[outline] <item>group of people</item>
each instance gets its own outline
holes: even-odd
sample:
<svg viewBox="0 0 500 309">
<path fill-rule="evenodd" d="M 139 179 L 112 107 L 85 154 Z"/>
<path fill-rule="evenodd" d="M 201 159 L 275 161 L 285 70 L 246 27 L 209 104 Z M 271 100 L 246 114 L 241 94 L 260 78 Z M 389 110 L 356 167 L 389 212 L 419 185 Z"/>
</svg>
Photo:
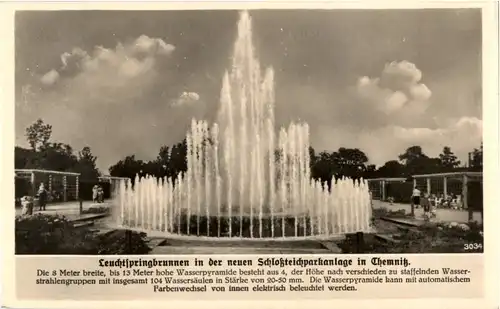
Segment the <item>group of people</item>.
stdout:
<svg viewBox="0 0 500 309">
<path fill-rule="evenodd" d="M 426 193 L 421 198 L 421 191 L 415 187 L 412 193 L 412 204 L 417 208 L 422 207 L 424 211 L 424 218 L 426 219 L 435 218 L 437 208 L 445 208 L 460 209 L 463 207 L 461 201 L 460 196 L 454 195 L 450 195 L 450 196 L 442 194 L 438 195 Z"/>
<path fill-rule="evenodd" d="M 99 185 L 94 185 L 92 189 L 93 197 L 93 202 L 96 203 L 103 203 L 104 201 L 104 192 L 103 188 Z"/>
<path fill-rule="evenodd" d="M 39 208 L 39 211 L 45 211 L 50 196 L 50 192 L 46 188 L 44 183 L 42 182 L 39 187 L 34 197 L 32 196 L 24 196 L 20 199 L 22 210 L 22 215 L 32 215 L 34 210 L 35 204 L 38 204 Z M 92 189 L 93 193 L 93 201 L 97 203 L 104 203 L 104 192 L 103 188 L 99 185 L 95 185 Z"/>
<path fill-rule="evenodd" d="M 430 198 L 432 203 L 437 207 L 440 208 L 463 209 L 463 204 L 461 201 L 461 196 L 455 195 L 457 194 L 448 195 L 440 194 L 438 195 L 432 194 Z"/>
<path fill-rule="evenodd" d="M 416 208 L 422 207 L 424 211 L 424 215 L 423 215 L 425 220 L 431 220 L 429 219 L 434 218 L 437 216 L 436 209 L 436 205 L 431 202 L 431 197 L 429 193 L 425 193 L 422 197 L 421 195 L 421 191 L 416 187 L 413 188 L 411 200 L 412 205 Z"/>
<path fill-rule="evenodd" d="M 39 187 L 36 193 L 34 198 L 31 196 L 24 196 L 21 198 L 22 214 L 25 215 L 33 215 L 35 201 L 38 201 L 39 211 L 45 211 L 48 199 L 49 193 L 45 187 L 44 183 L 42 182 Z"/>
</svg>

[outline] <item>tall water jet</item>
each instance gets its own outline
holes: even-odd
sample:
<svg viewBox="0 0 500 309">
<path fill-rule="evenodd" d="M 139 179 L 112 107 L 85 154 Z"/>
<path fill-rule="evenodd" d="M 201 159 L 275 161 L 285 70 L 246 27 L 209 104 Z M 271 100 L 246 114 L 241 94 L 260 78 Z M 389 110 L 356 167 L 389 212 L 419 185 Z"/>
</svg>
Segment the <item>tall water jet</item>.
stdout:
<svg viewBox="0 0 500 309">
<path fill-rule="evenodd" d="M 193 119 L 186 135 L 186 150 L 187 172 L 159 181 L 151 177 L 142 178 L 136 177 L 133 186 L 129 183 L 119 186 L 120 219 L 118 224 L 143 230 L 161 230 L 168 234 L 216 237 L 276 238 L 328 236 L 369 230 L 371 208 L 368 188 L 363 180 L 355 182 L 349 179 L 332 179 L 330 184 L 311 179 L 309 143 L 309 127 L 307 123 L 291 123 L 286 127 L 276 128 L 274 110 L 275 106 L 274 71 L 270 66 L 262 72 L 253 47 L 251 19 L 247 12 L 242 12 L 238 24 L 238 33 L 234 45 L 231 69 L 223 74 L 220 96 L 220 103 L 216 120 L 210 127 L 207 122 Z"/>
</svg>

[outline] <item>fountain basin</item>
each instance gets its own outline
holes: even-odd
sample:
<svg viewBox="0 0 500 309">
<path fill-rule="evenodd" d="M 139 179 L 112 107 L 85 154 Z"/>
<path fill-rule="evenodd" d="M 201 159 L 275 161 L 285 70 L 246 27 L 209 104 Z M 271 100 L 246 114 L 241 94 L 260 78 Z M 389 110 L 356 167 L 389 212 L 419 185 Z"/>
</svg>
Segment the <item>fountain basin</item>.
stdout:
<svg viewBox="0 0 500 309">
<path fill-rule="evenodd" d="M 268 239 L 277 238 L 294 238 L 315 237 L 319 235 L 328 236 L 340 235 L 341 226 L 330 225 L 327 232 L 323 224 L 316 219 L 306 215 L 298 216 L 287 214 L 262 214 L 262 216 L 245 214 L 212 216 L 183 213 L 174 217 L 172 222 L 162 223 L 153 224 L 150 220 L 144 223 L 133 219 L 123 221 L 121 225 L 128 228 L 133 228 L 145 231 L 157 231 L 171 235 L 186 236 L 198 236 L 212 238 L 230 238 L 255 239 L 264 238 Z"/>
</svg>

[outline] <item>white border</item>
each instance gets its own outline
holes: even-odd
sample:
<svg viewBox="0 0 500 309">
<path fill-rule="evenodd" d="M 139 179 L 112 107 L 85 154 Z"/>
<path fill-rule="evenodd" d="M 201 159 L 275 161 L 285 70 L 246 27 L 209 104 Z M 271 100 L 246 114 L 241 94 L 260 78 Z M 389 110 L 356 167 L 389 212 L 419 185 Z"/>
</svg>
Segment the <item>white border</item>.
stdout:
<svg viewBox="0 0 500 309">
<path fill-rule="evenodd" d="M 32 308 L 41 306 L 51 308 L 78 308 L 82 307 L 95 308 L 118 306 L 125 308 L 144 306 L 144 301 L 130 302 L 59 302 L 15 301 L 13 277 L 14 268 L 13 241 L 13 208 L 7 206 L 11 205 L 14 189 L 13 177 L 14 113 L 14 9 L 43 10 L 65 9 L 76 10 L 104 9 L 127 10 L 176 9 L 274 9 L 279 8 L 294 9 L 402 9 L 425 8 L 483 8 L 483 111 L 484 135 L 485 223 L 485 240 L 486 296 L 483 300 L 447 299 L 424 300 L 420 299 L 405 301 L 404 306 L 408 308 L 434 307 L 471 308 L 489 308 L 498 307 L 498 263 L 499 259 L 496 228 L 498 224 L 497 190 L 499 181 L 498 120 L 498 3 L 494 1 L 477 1 L 473 2 L 455 1 L 426 2 L 422 1 L 394 1 L 303 2 L 299 1 L 277 2 L 185 2 L 177 1 L 169 4 L 156 2 L 130 3 L 112 1 L 105 3 L 30 3 L 24 2 L 0 4 L 0 38 L 3 54 L 0 72 L 0 109 L 1 125 L 0 138 L 4 149 L 0 150 L 1 171 L 0 176 L 2 207 L 1 214 L 3 243 L 0 247 L 2 251 L 3 281 L 3 306 Z M 234 307 L 242 308 L 267 307 L 301 308 L 305 305 L 326 306 L 340 306 L 344 308 L 368 307 L 373 308 L 401 308 L 402 300 L 340 300 L 330 301 L 290 300 L 275 302 L 264 301 L 226 302 L 204 302 L 168 301 L 168 307 L 175 308 L 203 307 L 207 308 Z M 164 301 L 147 302 L 147 306 L 165 307 Z"/>
</svg>

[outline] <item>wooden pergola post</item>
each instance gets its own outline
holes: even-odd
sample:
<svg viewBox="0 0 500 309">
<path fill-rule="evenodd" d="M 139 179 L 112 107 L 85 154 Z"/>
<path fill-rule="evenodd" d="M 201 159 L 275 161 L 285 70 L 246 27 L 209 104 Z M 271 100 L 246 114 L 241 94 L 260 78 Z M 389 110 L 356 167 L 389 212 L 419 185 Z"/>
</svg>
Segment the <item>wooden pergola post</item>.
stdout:
<svg viewBox="0 0 500 309">
<path fill-rule="evenodd" d="M 447 191 L 448 193 L 447 186 L 447 177 L 445 177 L 447 176 L 443 177 L 443 193 L 446 198 L 447 195 Z"/>
<path fill-rule="evenodd" d="M 386 199 L 385 184 L 385 180 L 383 180 L 381 181 L 382 197 L 382 201 L 385 201 Z"/>
<path fill-rule="evenodd" d="M 431 179 L 432 178 L 428 177 L 426 179 L 426 186 L 427 194 L 429 194 L 430 196 L 431 192 Z"/>
<path fill-rule="evenodd" d="M 463 206 L 463 207 L 467 209 L 468 207 L 468 203 L 467 199 L 468 193 L 468 178 L 466 174 L 463 175 L 462 188 L 462 196 L 463 202 L 462 200 Z"/>
<path fill-rule="evenodd" d="M 76 200 L 79 200 L 79 176 L 76 176 L 76 185 L 75 183 L 76 187 L 75 185 L 76 190 L 75 195 L 76 193 Z"/>
<path fill-rule="evenodd" d="M 52 190 L 52 175 L 49 175 L 48 178 L 48 190 L 51 194 Z"/>
<path fill-rule="evenodd" d="M 468 222 L 473 221 L 473 211 L 472 207 L 469 207 L 468 202 L 468 178 L 467 174 L 463 174 L 462 187 L 462 204 L 464 208 L 468 210 Z"/>
<path fill-rule="evenodd" d="M 35 173 L 33 172 L 31 172 L 30 176 L 30 180 L 32 187 L 32 195 L 35 196 L 37 192 L 36 184 L 35 182 L 36 178 L 35 177 Z"/>
<path fill-rule="evenodd" d="M 417 184 L 417 179 L 415 178 L 413 178 L 413 186 L 412 190 L 411 205 L 411 214 L 410 212 L 411 217 L 415 217 L 415 205 L 413 201 L 413 190 L 416 188 Z"/>
<path fill-rule="evenodd" d="M 65 174 L 63 177 L 63 201 L 66 202 L 67 202 L 67 177 Z"/>
</svg>

